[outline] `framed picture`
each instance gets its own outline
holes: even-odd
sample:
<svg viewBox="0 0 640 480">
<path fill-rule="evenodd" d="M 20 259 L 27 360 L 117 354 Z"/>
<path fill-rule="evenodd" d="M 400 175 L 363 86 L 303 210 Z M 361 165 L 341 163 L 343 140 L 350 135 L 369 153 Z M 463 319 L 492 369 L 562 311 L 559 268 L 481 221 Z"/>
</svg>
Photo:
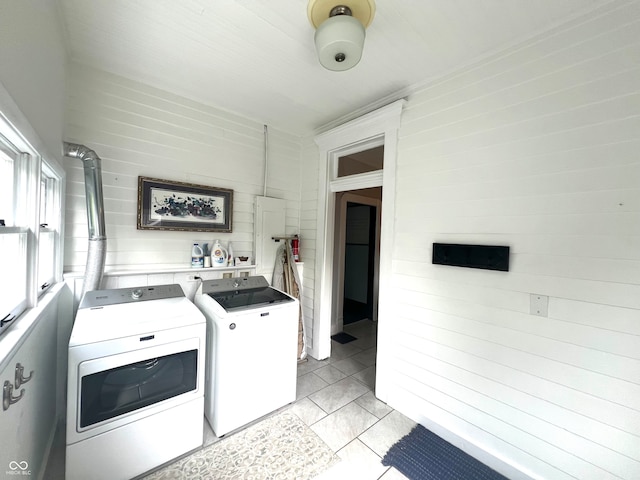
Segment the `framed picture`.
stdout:
<svg viewBox="0 0 640 480">
<path fill-rule="evenodd" d="M 231 232 L 233 190 L 214 187 L 147 177 L 138 177 L 138 198 L 137 229 L 149 229 L 182 231 Z"/>
</svg>

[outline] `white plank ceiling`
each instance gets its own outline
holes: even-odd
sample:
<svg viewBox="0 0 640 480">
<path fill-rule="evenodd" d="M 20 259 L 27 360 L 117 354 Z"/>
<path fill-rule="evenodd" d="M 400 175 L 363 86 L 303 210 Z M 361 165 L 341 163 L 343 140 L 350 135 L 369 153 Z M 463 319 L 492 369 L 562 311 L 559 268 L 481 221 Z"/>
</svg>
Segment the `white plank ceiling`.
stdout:
<svg viewBox="0 0 640 480">
<path fill-rule="evenodd" d="M 307 0 L 58 0 L 71 60 L 116 74 L 298 134 L 305 134 L 382 103 L 396 99 L 417 87 L 548 30 L 610 0 L 378 0 L 376 16 L 368 29 L 363 58 L 354 69 L 344 72 L 333 72 L 323 69 L 317 61 L 313 38 L 314 30 L 306 17 Z"/>
</svg>

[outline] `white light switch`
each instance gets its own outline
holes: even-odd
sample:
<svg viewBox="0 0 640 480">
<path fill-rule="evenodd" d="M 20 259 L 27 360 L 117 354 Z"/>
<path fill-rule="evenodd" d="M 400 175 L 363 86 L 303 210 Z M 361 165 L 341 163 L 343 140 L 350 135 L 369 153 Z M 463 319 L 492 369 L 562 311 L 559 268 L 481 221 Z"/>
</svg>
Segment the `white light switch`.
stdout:
<svg viewBox="0 0 640 480">
<path fill-rule="evenodd" d="M 535 294 L 530 294 L 530 314 L 544 317 L 548 317 L 548 296 L 541 295 Z"/>
</svg>

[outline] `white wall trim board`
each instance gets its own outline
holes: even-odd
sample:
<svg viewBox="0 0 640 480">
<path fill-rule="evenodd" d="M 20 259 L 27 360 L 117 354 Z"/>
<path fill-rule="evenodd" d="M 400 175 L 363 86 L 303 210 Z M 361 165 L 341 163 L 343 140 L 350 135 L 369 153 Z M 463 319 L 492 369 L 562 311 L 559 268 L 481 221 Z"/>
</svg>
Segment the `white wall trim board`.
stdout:
<svg viewBox="0 0 640 480">
<path fill-rule="evenodd" d="M 382 186 L 383 184 L 383 171 L 381 170 L 342 177 L 331 181 L 329 187 L 332 193 Z"/>
</svg>

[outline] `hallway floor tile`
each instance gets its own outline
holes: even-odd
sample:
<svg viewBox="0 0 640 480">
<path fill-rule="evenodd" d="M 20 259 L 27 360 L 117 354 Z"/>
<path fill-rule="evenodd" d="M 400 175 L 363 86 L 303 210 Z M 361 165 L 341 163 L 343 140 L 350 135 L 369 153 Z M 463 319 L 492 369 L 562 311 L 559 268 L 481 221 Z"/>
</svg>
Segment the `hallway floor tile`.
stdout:
<svg viewBox="0 0 640 480">
<path fill-rule="evenodd" d="M 375 397 L 375 376 L 377 327 L 371 320 L 362 320 L 345 326 L 344 331 L 358 338 L 344 345 L 332 340 L 331 359 L 320 361 L 310 358 L 298 366 L 298 400 L 289 408 L 297 415 L 333 449 L 342 461 L 317 477 L 316 480 L 360 479 L 365 480 L 406 480 L 405 476 L 393 468 L 382 465 L 381 460 L 388 448 L 410 431 L 416 424 Z"/>
</svg>

